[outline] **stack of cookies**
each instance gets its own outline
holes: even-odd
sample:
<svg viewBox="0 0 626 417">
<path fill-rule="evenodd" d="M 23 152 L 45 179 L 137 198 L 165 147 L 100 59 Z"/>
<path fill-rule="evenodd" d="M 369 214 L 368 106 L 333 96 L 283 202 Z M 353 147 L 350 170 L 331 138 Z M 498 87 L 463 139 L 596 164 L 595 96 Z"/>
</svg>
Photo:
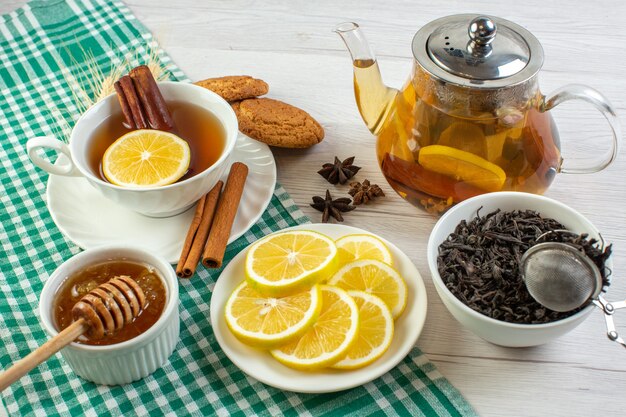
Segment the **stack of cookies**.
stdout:
<svg viewBox="0 0 626 417">
<path fill-rule="evenodd" d="M 240 131 L 253 138 L 272 146 L 288 148 L 307 148 L 322 141 L 324 137 L 324 131 L 321 125 L 311 116 L 303 110 L 278 100 L 258 97 L 268 93 L 269 87 L 267 83 L 262 80 L 247 76 L 225 76 L 196 82 L 195 84 L 208 89 L 218 94 L 230 103 L 238 118 Z"/>
</svg>

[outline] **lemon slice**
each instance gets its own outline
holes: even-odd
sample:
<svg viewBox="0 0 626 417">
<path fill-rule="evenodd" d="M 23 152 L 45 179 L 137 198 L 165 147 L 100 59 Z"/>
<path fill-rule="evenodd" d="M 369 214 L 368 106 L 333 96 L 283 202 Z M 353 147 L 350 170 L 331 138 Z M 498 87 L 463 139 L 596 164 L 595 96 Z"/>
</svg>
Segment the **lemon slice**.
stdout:
<svg viewBox="0 0 626 417">
<path fill-rule="evenodd" d="M 344 265 L 355 260 L 366 259 L 370 259 L 379 260 L 392 266 L 392 256 L 389 250 L 381 240 L 374 236 L 367 234 L 350 234 L 342 237 L 335 242 L 338 250 L 339 265 Z"/>
<path fill-rule="evenodd" d="M 480 188 L 486 191 L 500 191 L 506 179 L 506 174 L 504 170 L 497 165 L 486 160 L 472 153 L 446 146 L 438 145 L 431 145 L 422 148 L 419 153 L 418 163 L 428 170 L 440 173 L 465 182 Z"/>
<path fill-rule="evenodd" d="M 314 370 L 324 368 L 334 364 L 343 358 L 357 339 L 359 323 L 359 314 L 357 304 L 347 292 L 338 288 L 325 285 L 321 285 L 322 297 L 322 309 L 316 323 L 301 338 L 284 346 L 270 351 L 273 357 L 285 365 L 296 369 L 307 370 Z"/>
<path fill-rule="evenodd" d="M 395 319 L 401 315 L 405 308 L 407 301 L 407 287 L 405 281 L 395 269 L 387 264 L 376 260 L 360 260 L 348 264 L 339 269 L 335 274 L 328 282 L 329 285 L 334 285 L 346 290 L 357 290 L 364 291 L 379 297 L 386 303 Z"/>
<path fill-rule="evenodd" d="M 453 123 L 442 132 L 437 143 L 440 145 L 450 147 L 477 155 L 480 157 L 487 157 L 487 141 L 481 127 L 475 123 L 462 121 Z"/>
<path fill-rule="evenodd" d="M 245 272 L 250 286 L 265 295 L 276 296 L 289 295 L 309 288 L 321 280 L 327 278 L 336 271 L 336 260 L 337 250 L 333 240 L 317 232 L 299 230 L 270 235 L 258 241 L 251 246 L 246 256 L 245 265 Z"/>
<path fill-rule="evenodd" d="M 279 298 L 275 298 L 263 296 L 248 286 L 247 282 L 243 281 L 235 290 L 228 299 L 225 308 L 225 319 L 228 326 L 234 335 L 243 342 L 257 348 L 273 348 L 297 339 L 310 329 L 317 319 L 322 308 L 322 296 L 319 286 L 314 286 L 309 290 L 290 296 Z"/>
<path fill-rule="evenodd" d="M 359 331 L 357 340 L 347 354 L 345 358 L 332 366 L 333 368 L 342 369 L 355 369 L 363 367 L 372 363 L 384 354 L 391 344 L 393 338 L 394 328 L 394 321 L 390 311 L 386 304 L 378 297 L 362 291 L 352 290 L 347 292 L 355 301 L 359 309 Z"/>
<path fill-rule="evenodd" d="M 190 148 L 186 141 L 171 133 L 155 130 L 136 130 L 124 135 L 111 144 L 104 154 L 102 160 L 102 167 L 103 173 L 107 180 L 116 185 L 135 188 L 161 186 L 174 183 L 187 172 L 190 162 Z"/>
</svg>

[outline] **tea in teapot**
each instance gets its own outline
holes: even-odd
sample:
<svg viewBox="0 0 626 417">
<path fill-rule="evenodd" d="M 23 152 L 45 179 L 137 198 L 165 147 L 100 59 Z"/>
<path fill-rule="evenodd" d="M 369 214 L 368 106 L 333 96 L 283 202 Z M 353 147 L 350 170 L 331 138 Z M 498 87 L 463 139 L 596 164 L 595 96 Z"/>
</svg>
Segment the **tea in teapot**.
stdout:
<svg viewBox="0 0 626 417">
<path fill-rule="evenodd" d="M 353 23 L 340 24 L 336 29 L 345 42 L 353 58 L 355 96 L 359 110 L 368 128 L 378 137 L 376 148 L 379 164 L 388 182 L 404 199 L 431 212 L 440 213 L 456 202 L 487 192 L 509 190 L 542 193 L 549 187 L 557 172 L 595 172 L 607 166 L 616 156 L 619 126 L 613 109 L 604 97 L 589 87 L 574 85 L 564 87 L 547 99 L 539 91 L 537 76 L 543 62 L 543 51 L 537 39 L 522 27 L 503 19 L 468 15 L 456 15 L 434 21 L 419 30 L 413 41 L 414 66 L 411 76 L 400 92 L 383 84 L 378 66 L 358 26 Z M 564 167 L 557 130 L 548 110 L 561 102 L 577 98 L 584 100 L 596 106 L 608 120 L 613 133 L 612 149 L 602 162 L 583 167 Z"/>
</svg>

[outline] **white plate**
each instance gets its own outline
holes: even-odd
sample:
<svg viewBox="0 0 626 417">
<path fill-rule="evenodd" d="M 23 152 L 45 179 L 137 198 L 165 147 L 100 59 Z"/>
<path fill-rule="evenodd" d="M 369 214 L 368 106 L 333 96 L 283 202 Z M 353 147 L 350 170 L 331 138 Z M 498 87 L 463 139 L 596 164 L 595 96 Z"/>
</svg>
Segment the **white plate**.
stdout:
<svg viewBox="0 0 626 417">
<path fill-rule="evenodd" d="M 82 177 L 69 177 L 50 175 L 47 187 L 47 200 L 48 208 L 54 221 L 61 232 L 77 245 L 85 249 L 107 244 L 121 243 L 139 246 L 163 257 L 171 263 L 177 263 L 186 234 L 194 214 L 194 207 L 178 215 L 166 218 L 150 218 L 124 208 L 105 198 Z M 233 241 L 242 235 L 259 219 L 271 200 L 276 182 L 276 165 L 269 147 L 240 133 L 231 157 L 231 162 L 240 161 L 249 166 L 249 173 L 238 211 L 232 227 L 229 242 Z M 227 170 L 223 179 L 227 177 Z"/>
<path fill-rule="evenodd" d="M 244 277 L 244 262 L 247 249 L 241 252 L 231 260 L 220 276 L 213 290 L 210 309 L 211 323 L 217 340 L 223 351 L 237 367 L 247 374 L 266 384 L 283 390 L 307 393 L 323 393 L 339 391 L 362 385 L 379 377 L 395 367 L 409 352 L 414 346 L 422 330 L 426 316 L 427 306 L 426 290 L 420 274 L 408 257 L 393 244 L 383 239 L 391 251 L 394 261 L 394 265 L 406 281 L 408 288 L 408 300 L 406 309 L 396 322 L 393 340 L 389 350 L 378 360 L 366 367 L 356 370 L 346 371 L 327 369 L 315 372 L 306 372 L 294 370 L 279 363 L 267 352 L 252 348 L 238 341 L 229 330 L 224 319 L 224 310 L 228 297 Z M 354 227 L 332 224 L 306 224 L 284 230 L 302 229 L 317 231 L 335 239 L 348 234 L 359 233 L 371 233 Z"/>
</svg>

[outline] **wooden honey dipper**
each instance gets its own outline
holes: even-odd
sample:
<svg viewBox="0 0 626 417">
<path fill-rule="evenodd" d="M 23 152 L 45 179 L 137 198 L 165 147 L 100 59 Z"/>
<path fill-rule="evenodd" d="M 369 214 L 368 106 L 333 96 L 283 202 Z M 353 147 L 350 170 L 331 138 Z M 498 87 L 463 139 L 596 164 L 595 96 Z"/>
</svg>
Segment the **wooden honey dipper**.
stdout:
<svg viewBox="0 0 626 417">
<path fill-rule="evenodd" d="M 146 297 L 140 286 L 130 276 L 117 276 L 94 289 L 84 296 L 73 306 L 72 313 L 74 320 L 72 324 L 24 358 L 15 363 L 12 367 L 0 375 L 0 392 L 1 392 L 31 370 L 83 334 L 94 340 L 99 340 L 114 333 L 137 318 L 146 306 Z"/>
</svg>

